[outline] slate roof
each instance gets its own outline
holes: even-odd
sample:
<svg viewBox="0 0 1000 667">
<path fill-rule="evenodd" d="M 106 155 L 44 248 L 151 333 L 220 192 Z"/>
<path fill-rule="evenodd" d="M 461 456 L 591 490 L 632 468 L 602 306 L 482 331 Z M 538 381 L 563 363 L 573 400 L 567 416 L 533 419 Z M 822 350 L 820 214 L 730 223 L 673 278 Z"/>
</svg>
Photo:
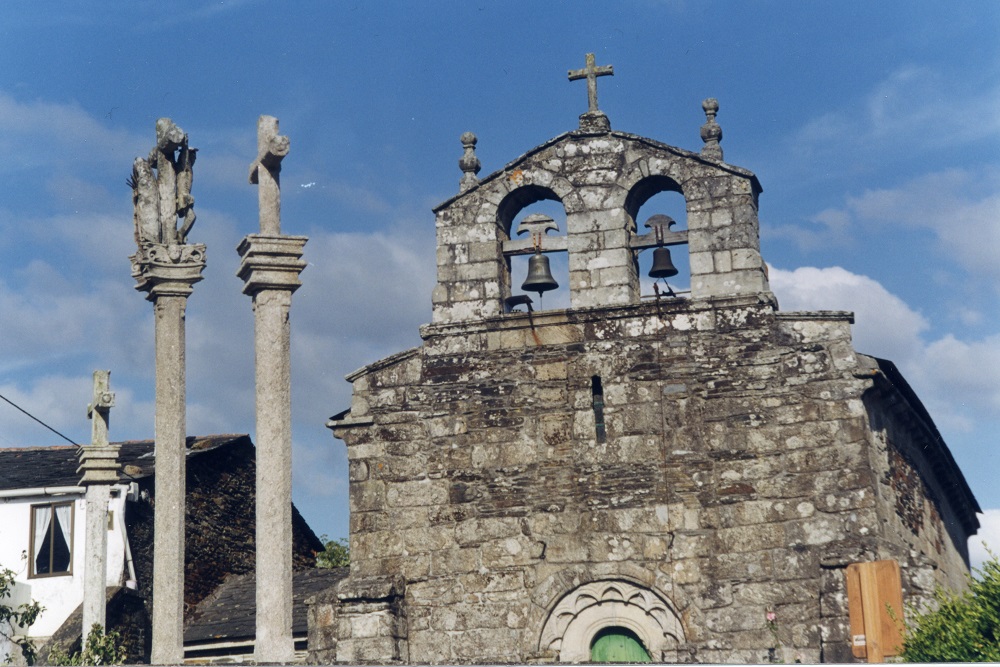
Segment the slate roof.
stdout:
<svg viewBox="0 0 1000 667">
<path fill-rule="evenodd" d="M 82 475 L 76 471 L 79 465 L 77 446 L 66 446 L 9 448 L 0 448 L 0 490 L 12 490 L 22 488 L 77 486 Z M 154 471 L 154 444 L 152 440 L 113 443 L 120 445 L 119 462 L 123 465 L 119 480 L 124 483 L 152 475 Z M 200 437 L 192 436 L 187 438 L 188 457 L 193 457 L 249 438 L 248 435 L 226 434 Z"/>
<path fill-rule="evenodd" d="M 230 575 L 216 591 L 198 605 L 185 625 L 184 638 L 185 644 L 222 641 L 229 642 L 255 639 L 256 583 L 254 572 L 243 575 Z M 297 571 L 293 573 L 293 635 L 303 635 L 308 631 L 306 599 L 329 588 L 348 575 L 349 567 L 337 568 L 316 568 Z"/>
</svg>

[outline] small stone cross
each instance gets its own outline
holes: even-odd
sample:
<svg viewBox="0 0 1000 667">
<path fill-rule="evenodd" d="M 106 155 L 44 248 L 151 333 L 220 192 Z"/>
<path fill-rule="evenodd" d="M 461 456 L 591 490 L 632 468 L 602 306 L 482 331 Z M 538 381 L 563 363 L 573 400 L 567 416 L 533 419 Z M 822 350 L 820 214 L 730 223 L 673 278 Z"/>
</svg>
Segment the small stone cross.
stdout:
<svg viewBox="0 0 1000 667">
<path fill-rule="evenodd" d="M 613 76 L 613 66 L 596 66 L 595 54 L 589 52 L 586 56 L 586 68 L 575 70 L 569 70 L 568 77 L 570 81 L 586 78 L 588 87 L 588 112 L 593 113 L 598 111 L 596 77 L 608 75 Z"/>
<path fill-rule="evenodd" d="M 258 156 L 250 166 L 249 177 L 250 184 L 259 184 L 260 234 L 273 235 L 280 235 L 280 182 L 279 178 L 282 159 L 288 154 L 290 146 L 288 137 L 278 135 L 278 119 L 271 116 L 263 115 L 258 118 Z"/>
<path fill-rule="evenodd" d="M 88 405 L 87 413 L 92 422 L 91 446 L 108 446 L 108 441 L 110 408 L 114 406 L 115 394 L 109 391 L 109 381 L 110 371 L 104 370 L 95 370 L 93 376 L 93 396 L 92 403 Z"/>
</svg>

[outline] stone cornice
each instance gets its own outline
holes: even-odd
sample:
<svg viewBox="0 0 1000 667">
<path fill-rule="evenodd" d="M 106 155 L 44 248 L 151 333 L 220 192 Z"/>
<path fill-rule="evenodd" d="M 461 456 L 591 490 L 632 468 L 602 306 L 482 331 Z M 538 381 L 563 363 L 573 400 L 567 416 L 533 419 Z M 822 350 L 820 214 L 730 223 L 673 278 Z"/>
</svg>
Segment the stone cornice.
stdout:
<svg viewBox="0 0 1000 667">
<path fill-rule="evenodd" d="M 237 249 L 242 259 L 237 275 L 245 282 L 243 292 L 252 296 L 263 290 L 277 290 L 293 292 L 302 285 L 298 277 L 307 264 L 301 259 L 303 248 L 309 238 L 301 236 L 251 234 L 244 238 Z"/>
<path fill-rule="evenodd" d="M 118 458 L 119 445 L 91 445 L 81 447 L 78 454 L 80 462 L 77 472 L 83 475 L 80 481 L 81 486 L 87 486 L 93 484 L 117 484 L 119 480 L 119 467 Z"/>
</svg>

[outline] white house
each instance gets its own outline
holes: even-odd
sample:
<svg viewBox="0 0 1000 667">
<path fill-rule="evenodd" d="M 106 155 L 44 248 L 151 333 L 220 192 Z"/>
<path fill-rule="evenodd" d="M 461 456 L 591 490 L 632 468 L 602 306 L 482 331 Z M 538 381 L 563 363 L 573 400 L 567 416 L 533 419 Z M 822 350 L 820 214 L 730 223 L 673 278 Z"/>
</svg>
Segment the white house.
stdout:
<svg viewBox="0 0 1000 667">
<path fill-rule="evenodd" d="M 12 598 L 3 602 L 15 605 L 35 599 L 46 609 L 28 632 L 44 656 L 49 647 L 41 647 L 45 640 L 67 652 L 80 637 L 76 612 L 82 603 L 86 513 L 77 447 L 61 447 L 0 449 L 0 566 L 17 572 Z M 253 653 L 253 598 L 228 597 L 238 609 L 214 609 L 211 600 L 230 575 L 248 575 L 254 572 L 255 536 L 255 450 L 250 437 L 239 433 L 187 438 L 185 573 L 186 636 L 192 656 Z M 153 510 L 155 499 L 155 462 L 153 441 L 119 442 L 119 482 L 114 485 L 108 513 L 107 587 L 136 588 L 134 595 L 124 591 L 109 600 L 109 627 L 125 633 L 130 663 L 148 661 L 149 607 L 152 592 Z M 293 506 L 293 563 L 296 571 L 315 568 L 315 555 L 324 546 Z M 306 623 L 303 599 L 318 583 L 338 576 L 325 573 L 314 574 L 296 575 L 296 630 L 304 647 Z M 137 616 L 122 616 L 139 599 L 146 610 Z M 0 663 L 11 648 L 0 644 Z M 21 657 L 16 646 L 12 657 Z"/>
<path fill-rule="evenodd" d="M 8 604 L 17 605 L 35 599 L 45 609 L 27 634 L 40 640 L 51 635 L 83 601 L 83 573 L 86 513 L 85 490 L 79 483 L 77 446 L 0 449 L 0 567 L 16 571 L 15 584 Z M 121 586 L 136 578 L 131 565 L 124 521 L 124 507 L 130 486 L 127 482 L 113 486 L 108 516 L 107 586 Z M 10 652 L 10 648 L 0 645 L 0 657 Z"/>
</svg>

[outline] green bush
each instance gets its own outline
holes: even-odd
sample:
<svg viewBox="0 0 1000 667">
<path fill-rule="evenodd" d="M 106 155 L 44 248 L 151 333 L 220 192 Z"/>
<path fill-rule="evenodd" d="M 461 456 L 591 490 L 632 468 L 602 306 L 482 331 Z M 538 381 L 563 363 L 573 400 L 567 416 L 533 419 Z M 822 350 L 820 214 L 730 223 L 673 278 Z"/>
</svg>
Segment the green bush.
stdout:
<svg viewBox="0 0 1000 667">
<path fill-rule="evenodd" d="M 975 570 L 976 576 L 970 578 L 968 588 L 960 594 L 940 590 L 935 593 L 937 609 L 913 615 L 907 625 L 901 658 L 908 662 L 1000 662 L 1000 561 L 991 553 L 991 559 Z"/>
<path fill-rule="evenodd" d="M 57 649 L 53 649 L 47 658 L 50 665 L 123 665 L 126 659 L 126 651 L 119 633 L 112 631 L 105 634 L 101 624 L 94 623 L 91 628 L 82 651 L 69 655 Z"/>
<path fill-rule="evenodd" d="M 19 633 L 26 631 L 35 621 L 44 608 L 35 600 L 13 607 L 3 602 L 11 596 L 16 572 L 7 568 L 0 568 L 0 636 L 6 639 L 20 648 L 23 656 L 28 665 L 33 665 L 37 656 L 37 651 L 32 639 Z M 1 657 L 5 663 L 11 663 L 13 659 L 9 654 Z"/>
</svg>

